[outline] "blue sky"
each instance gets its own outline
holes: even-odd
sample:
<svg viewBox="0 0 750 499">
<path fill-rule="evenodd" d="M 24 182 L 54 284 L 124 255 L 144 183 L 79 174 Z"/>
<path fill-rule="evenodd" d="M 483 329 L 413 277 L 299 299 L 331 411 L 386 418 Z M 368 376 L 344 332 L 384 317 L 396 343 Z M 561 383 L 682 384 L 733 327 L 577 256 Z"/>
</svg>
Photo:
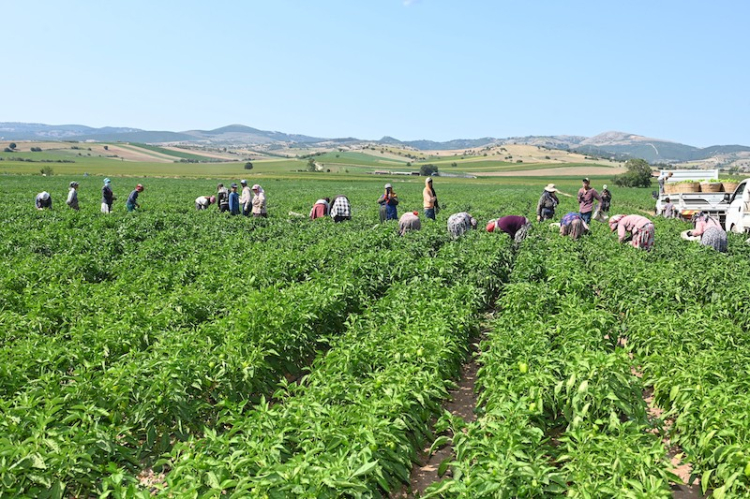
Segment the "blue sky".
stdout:
<svg viewBox="0 0 750 499">
<path fill-rule="evenodd" d="M 128 126 L 156 130 L 212 129 L 237 122 L 262 129 L 318 136 L 375 139 L 388 135 L 404 140 L 469 138 L 559 134 L 591 136 L 606 131 L 617 130 L 700 146 L 737 143 L 750 145 L 750 1 L 717 1 L 411 0 L 139 1 L 95 1 L 25 0 L 4 5 L 0 42 L 5 58 L 0 90 L 4 98 L 0 120 L 96 126 Z"/>
</svg>

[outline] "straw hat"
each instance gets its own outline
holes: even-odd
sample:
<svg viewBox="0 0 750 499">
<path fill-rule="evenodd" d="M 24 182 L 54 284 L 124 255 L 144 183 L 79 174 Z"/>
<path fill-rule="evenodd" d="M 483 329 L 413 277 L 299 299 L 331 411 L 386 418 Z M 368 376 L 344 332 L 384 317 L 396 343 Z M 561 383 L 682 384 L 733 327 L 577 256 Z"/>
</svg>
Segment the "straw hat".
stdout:
<svg viewBox="0 0 750 499">
<path fill-rule="evenodd" d="M 546 186 L 545 186 L 544 190 L 548 192 L 559 192 L 556 188 L 554 184 L 551 183 Z"/>
</svg>

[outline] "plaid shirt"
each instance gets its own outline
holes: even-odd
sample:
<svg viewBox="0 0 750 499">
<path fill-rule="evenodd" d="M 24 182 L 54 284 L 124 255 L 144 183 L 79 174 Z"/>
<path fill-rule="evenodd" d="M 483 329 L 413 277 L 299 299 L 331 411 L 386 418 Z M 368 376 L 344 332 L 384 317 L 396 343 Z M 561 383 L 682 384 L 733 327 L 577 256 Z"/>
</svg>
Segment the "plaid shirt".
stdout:
<svg viewBox="0 0 750 499">
<path fill-rule="evenodd" d="M 336 198 L 333 203 L 330 209 L 330 215 L 332 218 L 337 216 L 350 217 L 351 215 L 351 207 L 349 201 L 346 197 L 342 196 Z"/>
</svg>

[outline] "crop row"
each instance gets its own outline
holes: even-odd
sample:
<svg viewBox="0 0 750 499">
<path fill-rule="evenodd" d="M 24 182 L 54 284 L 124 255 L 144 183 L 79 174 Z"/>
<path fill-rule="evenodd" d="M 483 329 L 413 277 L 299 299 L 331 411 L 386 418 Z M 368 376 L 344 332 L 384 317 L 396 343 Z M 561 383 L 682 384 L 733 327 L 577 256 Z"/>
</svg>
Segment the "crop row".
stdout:
<svg viewBox="0 0 750 499">
<path fill-rule="evenodd" d="M 673 480 L 659 435 L 647 417 L 642 384 L 631 372 L 632 361 L 618 343 L 619 317 L 603 308 L 585 265 L 585 246 L 540 231 L 526 240 L 518 254 L 510 281 L 498 303 L 496 325 L 482 344 L 478 380 L 480 392 L 477 422 L 466 424 L 460 418 L 444 417 L 440 428 L 450 431 L 435 442 L 435 447 L 452 440 L 455 458 L 450 464 L 454 476 L 431 487 L 427 496 L 462 497 L 528 497 L 551 496 L 588 497 L 671 497 L 669 481 Z"/>
</svg>

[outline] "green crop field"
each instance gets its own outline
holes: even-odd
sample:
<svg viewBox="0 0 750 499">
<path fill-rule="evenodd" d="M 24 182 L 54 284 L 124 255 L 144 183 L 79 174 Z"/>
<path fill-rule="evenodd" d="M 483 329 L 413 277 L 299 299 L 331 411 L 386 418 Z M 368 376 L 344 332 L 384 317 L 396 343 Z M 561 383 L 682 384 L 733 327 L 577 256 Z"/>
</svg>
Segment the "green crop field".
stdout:
<svg viewBox="0 0 750 499">
<path fill-rule="evenodd" d="M 679 239 L 688 223 L 657 218 L 655 248 L 648 253 L 618 243 L 605 224 L 593 222 L 591 234 L 577 241 L 561 237 L 545 223 L 534 223 L 526 240 L 515 246 L 506 235 L 474 230 L 457 240 L 449 239 L 445 224 L 450 213 L 470 211 L 483 227 L 489 218 L 515 213 L 532 218 L 543 185 L 554 180 L 565 192 L 576 193 L 578 179 L 522 178 L 434 179 L 442 211 L 418 231 L 398 236 L 395 222 L 379 223 L 377 199 L 388 180 L 400 196 L 399 212 L 421 210 L 423 179 L 287 172 L 296 162 L 268 161 L 247 172 L 238 165 L 216 165 L 217 176 L 205 165 L 158 165 L 154 168 L 200 166 L 200 178 L 138 177 L 139 163 L 121 165 L 133 177 L 111 176 L 116 200 L 112 215 L 99 214 L 102 176 L 3 174 L 0 237 L 0 497 L 389 497 L 409 488 L 411 470 L 424 448 L 451 445 L 451 457 L 439 467 L 450 475 L 428 488 L 424 497 L 672 497 L 673 470 L 663 438 L 678 446 L 704 489 L 721 498 L 750 495 L 750 379 L 746 373 L 750 358 L 750 248 L 739 235 L 731 234 L 726 255 Z M 215 193 L 217 182 L 246 177 L 265 187 L 269 218 L 255 219 L 193 209 L 195 197 Z M 443 406 L 471 354 L 470 345 L 479 339 L 476 422 L 445 414 Z M 309 221 L 306 215 L 317 198 L 346 193 L 354 209 L 351 222 Z M 639 213 L 653 209 L 650 189 L 613 189 L 613 213 Z M 123 202 L 136 183 L 145 184 L 140 211 L 127 214 Z M 78 213 L 64 206 L 69 181 L 80 181 Z M 45 189 L 53 195 L 52 210 L 34 210 L 34 195 Z M 578 209 L 574 198 L 562 197 L 556 216 Z M 665 412 L 649 414 L 649 404 Z"/>
<path fill-rule="evenodd" d="M 219 162 L 220 160 L 206 156 L 195 154 L 185 151 L 178 151 L 148 144 L 138 143 L 133 143 L 132 146 L 154 152 L 164 155 L 171 156 L 175 158 L 184 159 L 207 162 Z"/>
</svg>

